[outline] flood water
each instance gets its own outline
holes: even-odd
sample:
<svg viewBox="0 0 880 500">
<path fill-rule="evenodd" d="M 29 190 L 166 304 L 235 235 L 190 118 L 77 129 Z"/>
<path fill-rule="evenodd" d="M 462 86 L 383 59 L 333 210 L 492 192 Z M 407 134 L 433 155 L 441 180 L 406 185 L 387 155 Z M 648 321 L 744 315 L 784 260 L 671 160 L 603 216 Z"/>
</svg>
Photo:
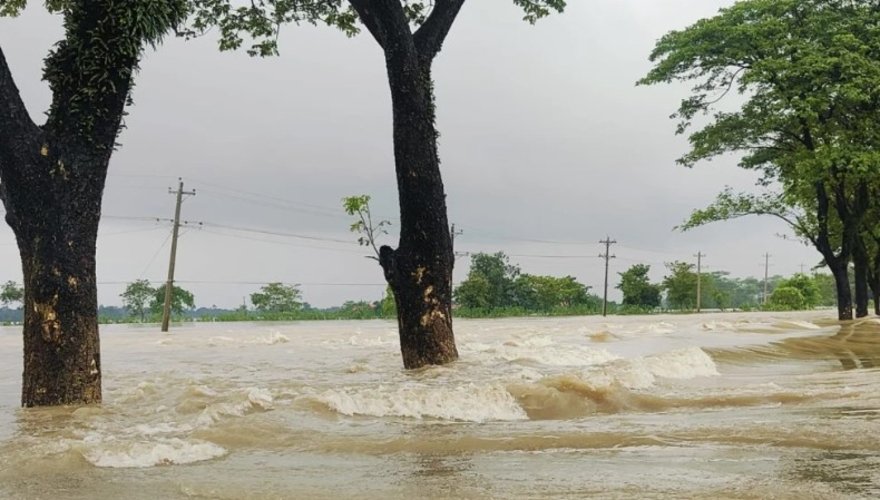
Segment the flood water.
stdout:
<svg viewBox="0 0 880 500">
<path fill-rule="evenodd" d="M 111 326 L 101 329 L 105 403 L 99 407 L 20 410 L 21 340 L 18 327 L 0 329 L 0 498 L 155 499 L 391 498 L 880 498 L 880 320 L 839 324 L 826 313 L 777 314 L 745 313 L 715 315 L 456 320 L 456 334 L 461 362 L 407 373 L 401 366 L 395 323 L 378 321 L 183 325 L 164 335 L 156 327 Z"/>
</svg>

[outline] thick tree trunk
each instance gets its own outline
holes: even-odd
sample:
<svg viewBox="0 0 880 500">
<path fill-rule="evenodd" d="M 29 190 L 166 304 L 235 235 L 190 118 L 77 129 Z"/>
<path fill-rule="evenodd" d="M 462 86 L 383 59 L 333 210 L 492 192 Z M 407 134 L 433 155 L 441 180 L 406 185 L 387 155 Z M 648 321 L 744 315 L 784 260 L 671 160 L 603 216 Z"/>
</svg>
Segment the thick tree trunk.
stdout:
<svg viewBox="0 0 880 500">
<path fill-rule="evenodd" d="M 838 319 L 842 321 L 853 319 L 852 294 L 848 273 L 848 264 L 845 260 L 829 266 L 835 281 L 838 305 Z"/>
<path fill-rule="evenodd" d="M 414 50 L 397 52 L 386 50 L 386 59 L 393 104 L 394 147 L 401 219 L 399 247 L 394 250 L 387 246 L 380 248 L 380 261 L 387 280 L 393 289 L 397 307 L 399 331 L 404 367 L 411 369 L 427 365 L 448 363 L 458 358 L 452 327 L 452 274 L 454 259 L 448 223 L 445 196 L 437 152 L 430 61 L 420 61 Z"/>
<path fill-rule="evenodd" d="M 27 156 L 20 168 L 8 170 L 22 174 L 4 176 L 2 195 L 7 212 L 6 219 L 16 236 L 22 262 L 25 294 L 24 301 L 24 367 L 22 387 L 22 405 L 27 407 L 53 405 L 97 403 L 101 401 L 101 372 L 97 312 L 96 268 L 95 262 L 97 229 L 100 216 L 100 205 L 109 153 L 94 156 L 77 154 L 57 142 L 41 144 L 39 154 Z"/>
<path fill-rule="evenodd" d="M 868 279 L 868 284 L 874 307 L 874 314 L 880 316 L 880 242 L 876 242 L 878 245 L 878 249 L 874 256 L 873 260 L 869 262 Z"/>
<path fill-rule="evenodd" d="M 857 246 L 853 254 L 854 271 L 855 291 L 856 317 L 860 318 L 868 316 L 869 288 L 868 284 L 869 266 L 867 255 L 862 247 Z"/>
</svg>

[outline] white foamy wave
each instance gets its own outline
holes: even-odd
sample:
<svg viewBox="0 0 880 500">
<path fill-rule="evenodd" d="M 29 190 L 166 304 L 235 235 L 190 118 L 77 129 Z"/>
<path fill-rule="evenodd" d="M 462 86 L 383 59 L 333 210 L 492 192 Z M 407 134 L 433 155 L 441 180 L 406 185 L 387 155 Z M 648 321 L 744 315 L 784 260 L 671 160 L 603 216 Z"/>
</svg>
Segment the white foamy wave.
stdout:
<svg viewBox="0 0 880 500">
<path fill-rule="evenodd" d="M 510 393 L 500 385 L 479 386 L 474 384 L 448 388 L 430 387 L 422 385 L 410 385 L 403 387 L 385 387 L 351 390 L 329 390 L 314 397 L 319 401 L 339 413 L 346 415 L 364 415 L 380 417 L 392 416 L 414 418 L 435 418 L 447 420 L 477 422 L 526 420 L 528 417 Z"/>
<path fill-rule="evenodd" d="M 688 379 L 719 375 L 716 365 L 708 354 L 696 347 L 690 348 L 636 358 L 613 361 L 597 368 L 586 371 L 583 377 L 587 380 L 604 385 L 619 384 L 630 389 L 639 389 L 653 386 L 658 378 L 675 379 Z"/>
<path fill-rule="evenodd" d="M 483 344 L 469 344 L 467 349 L 475 357 L 487 360 L 499 360 L 507 362 L 518 362 L 535 363 L 547 366 L 590 366 L 605 363 L 612 360 L 618 359 L 618 357 L 604 349 L 575 345 L 560 345 L 539 338 L 534 340 L 516 341 L 507 341 L 500 345 L 490 346 Z"/>
<path fill-rule="evenodd" d="M 275 332 L 264 338 L 259 339 L 254 343 L 261 343 L 265 344 L 272 345 L 289 342 L 289 338 L 279 332 Z"/>
<path fill-rule="evenodd" d="M 186 464 L 209 460 L 223 456 L 227 453 L 225 449 L 212 443 L 199 441 L 187 441 L 176 438 L 171 438 L 153 442 L 144 441 L 129 443 L 113 441 L 105 442 L 89 448 L 83 451 L 84 458 L 97 467 L 120 468 L 143 468 L 161 465 Z"/>
<path fill-rule="evenodd" d="M 652 324 L 647 326 L 646 330 L 652 333 L 663 334 L 673 333 L 676 330 L 675 325 L 669 323 L 663 322 Z"/>
<path fill-rule="evenodd" d="M 729 322 L 717 321 L 710 321 L 702 324 L 702 329 L 711 331 L 718 330 L 727 331 L 732 330 L 735 328 L 733 324 Z"/>
<path fill-rule="evenodd" d="M 208 426 L 220 420 L 225 417 L 241 417 L 254 412 L 273 410 L 274 398 L 268 390 L 260 388 L 252 388 L 235 396 L 235 399 L 243 399 L 243 401 L 233 402 L 227 402 L 211 404 L 202 410 L 196 420 L 196 425 L 201 426 Z"/>
<path fill-rule="evenodd" d="M 290 339 L 282 333 L 276 331 L 266 335 L 254 338 L 240 338 L 225 336 L 215 336 L 208 339 L 208 345 L 213 347 L 232 344 L 247 345 L 272 345 L 284 343 L 288 343 Z"/>
<path fill-rule="evenodd" d="M 503 344 L 507 346 L 529 348 L 537 348 L 550 346 L 557 343 L 551 338 L 547 336 L 530 336 L 528 337 L 508 340 Z"/>
</svg>

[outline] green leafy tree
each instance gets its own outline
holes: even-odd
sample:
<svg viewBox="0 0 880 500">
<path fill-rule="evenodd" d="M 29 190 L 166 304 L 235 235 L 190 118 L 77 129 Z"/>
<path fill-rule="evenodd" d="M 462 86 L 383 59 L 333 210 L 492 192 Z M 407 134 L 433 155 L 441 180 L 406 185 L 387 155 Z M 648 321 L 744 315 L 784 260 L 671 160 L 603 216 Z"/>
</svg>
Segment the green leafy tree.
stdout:
<svg viewBox="0 0 880 500">
<path fill-rule="evenodd" d="M 260 291 L 250 295 L 251 302 L 257 310 L 264 312 L 281 313 L 288 313 L 297 311 L 301 309 L 303 305 L 301 301 L 302 295 L 297 286 L 293 285 L 285 285 L 279 282 L 274 282 L 261 287 Z"/>
<path fill-rule="evenodd" d="M 0 301 L 5 307 L 9 307 L 11 304 L 18 303 L 22 303 L 24 299 L 24 289 L 16 281 L 6 281 L 0 289 Z"/>
<path fill-rule="evenodd" d="M 35 124 L 30 117 L 42 114 L 28 111 L 0 46 L 0 178 L 5 217 L 19 245 L 25 288 L 29 290 L 24 302 L 24 359 L 22 404 L 27 407 L 101 402 L 101 371 L 99 347 L 96 266 L 96 244 L 102 195 L 112 153 L 115 149 L 126 105 L 131 101 L 134 78 L 145 46 L 154 46 L 185 17 L 189 7 L 186 0 L 52 0 L 44 2 L 46 10 L 63 18 L 64 37 L 54 45 L 44 60 L 43 77 L 52 95 L 44 124 Z M 26 0 L 0 1 L 0 16 L 17 16 L 26 5 Z"/>
<path fill-rule="evenodd" d="M 510 264 L 507 256 L 502 251 L 494 254 L 478 253 L 472 255 L 470 269 L 467 277 L 455 291 L 456 300 L 459 305 L 470 308 L 495 308 L 510 307 L 515 305 L 515 296 L 516 280 L 520 273 L 519 267 Z"/>
<path fill-rule="evenodd" d="M 867 314 L 867 259 L 861 252 L 863 223 L 870 207 L 870 192 L 877 184 L 876 166 L 880 157 L 877 147 L 880 88 L 873 84 L 880 73 L 880 39 L 874 31 L 880 22 L 880 11 L 874 3 L 843 0 L 743 0 L 685 29 L 668 33 L 659 40 L 650 58 L 656 65 L 639 84 L 653 84 L 677 81 L 694 83 L 690 96 L 683 100 L 675 116 L 679 120 L 678 133 L 688 132 L 697 116 L 710 115 L 706 126 L 689 134 L 691 149 L 679 161 L 688 166 L 725 154 L 742 153 L 741 167 L 761 172 L 763 185 L 776 184 L 782 188 L 778 197 L 753 197 L 723 193 L 714 206 L 690 219 L 691 226 L 745 214 L 772 214 L 784 219 L 822 254 L 837 283 L 839 319 L 852 319 L 852 301 L 847 272 L 849 260 L 856 256 L 856 302 L 858 315 Z M 734 92 L 741 96 L 734 110 L 721 106 L 725 96 Z"/>
<path fill-rule="evenodd" d="M 770 295 L 768 304 L 771 309 L 780 310 L 802 310 L 808 307 L 805 299 L 800 289 L 790 286 L 780 286 Z"/>
<path fill-rule="evenodd" d="M 575 277 L 569 276 L 561 277 L 521 274 L 516 278 L 514 286 L 515 294 L 513 300 L 515 304 L 530 310 L 543 311 L 550 311 L 556 308 L 569 308 L 574 306 L 585 305 L 590 302 L 588 287 L 576 281 Z"/>
<path fill-rule="evenodd" d="M 623 305 L 650 308 L 659 307 L 661 302 L 661 286 L 650 283 L 648 275 L 650 270 L 650 266 L 643 264 L 637 264 L 632 266 L 626 271 L 619 273 L 621 281 L 616 288 L 620 290 L 623 294 Z"/>
<path fill-rule="evenodd" d="M 323 22 L 353 34 L 362 26 L 371 35 L 383 52 L 392 104 L 394 155 L 400 213 L 400 233 L 397 248 L 380 246 L 378 256 L 385 278 L 395 293 L 402 357 L 406 369 L 450 362 L 458 358 L 452 327 L 452 273 L 455 259 L 449 225 L 438 150 L 432 66 L 463 5 L 465 0 L 333 0 L 274 0 L 270 2 L 251 2 L 249 7 L 234 8 L 232 0 L 195 0 L 194 23 L 196 30 L 219 25 L 222 49 L 236 48 L 242 45 L 242 31 L 256 38 L 249 52 L 261 55 L 276 53 L 279 26 L 289 22 Z M 523 10 L 525 19 L 530 22 L 564 9 L 565 0 L 511 0 Z"/>
<path fill-rule="evenodd" d="M 669 274 L 665 276 L 662 285 L 666 292 L 666 299 L 669 307 L 680 310 L 691 310 L 695 308 L 697 285 L 697 276 L 693 269 L 695 265 L 683 262 L 678 261 L 666 264 Z"/>
<path fill-rule="evenodd" d="M 801 295 L 803 309 L 811 309 L 819 305 L 821 298 L 821 293 L 814 279 L 805 274 L 799 273 L 791 277 L 780 281 L 771 295 L 771 302 L 776 292 L 783 288 L 793 288 L 799 291 Z"/>
<path fill-rule="evenodd" d="M 171 302 L 171 310 L 173 314 L 182 315 L 184 311 L 193 309 L 195 308 L 194 295 L 190 292 L 176 285 L 172 287 Z M 160 313 L 163 311 L 167 285 L 163 285 L 155 289 L 150 306 L 152 313 Z"/>
<path fill-rule="evenodd" d="M 123 305 L 128 311 L 130 315 L 139 317 L 141 322 L 144 322 L 146 313 L 151 300 L 153 300 L 156 294 L 156 290 L 148 280 L 138 280 L 127 285 L 125 291 L 120 296 L 123 301 Z"/>
</svg>

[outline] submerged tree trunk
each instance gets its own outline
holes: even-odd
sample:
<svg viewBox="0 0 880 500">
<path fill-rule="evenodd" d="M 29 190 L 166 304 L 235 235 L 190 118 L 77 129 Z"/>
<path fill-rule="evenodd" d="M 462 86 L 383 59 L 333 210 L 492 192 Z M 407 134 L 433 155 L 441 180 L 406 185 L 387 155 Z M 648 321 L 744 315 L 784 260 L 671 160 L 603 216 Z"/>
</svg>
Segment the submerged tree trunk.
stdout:
<svg viewBox="0 0 880 500">
<path fill-rule="evenodd" d="M 22 387 L 22 405 L 27 407 L 52 405 L 97 403 L 101 401 L 101 368 L 98 330 L 95 252 L 102 193 L 109 154 L 94 156 L 76 153 L 60 141 L 38 143 L 39 153 L 29 154 L 20 168 L 10 171 L 24 173 L 4 175 L 2 192 L 7 221 L 15 233 L 21 257 L 24 282 L 24 367 Z"/>
<path fill-rule="evenodd" d="M 867 255 L 862 245 L 857 245 L 853 254 L 854 269 L 856 317 L 860 318 L 868 316 L 869 288 L 869 265 Z"/>
<path fill-rule="evenodd" d="M 448 225 L 443 182 L 440 174 L 436 143 L 430 61 L 420 63 L 417 57 L 403 57 L 393 54 L 386 57 L 393 104 L 395 160 L 401 217 L 400 242 L 397 250 L 382 246 L 380 259 L 386 278 L 393 290 L 397 307 L 402 357 L 405 368 L 418 368 L 426 365 L 447 363 L 458 358 L 452 327 L 452 274 L 454 259 Z"/>
<path fill-rule="evenodd" d="M 131 29 L 113 24 L 128 19 L 112 14 L 107 8 L 114 5 L 124 10 L 126 4 L 73 3 L 65 25 L 67 38 L 59 43 L 47 59 L 45 76 L 53 92 L 53 101 L 46 123 L 39 127 L 31 121 L 0 49 L 0 197 L 6 210 L 6 220 L 15 234 L 21 258 L 24 283 L 24 300 L 22 405 L 27 407 L 72 404 L 88 404 L 101 402 L 101 370 L 97 314 L 96 267 L 96 239 L 106 174 L 129 90 L 131 70 L 135 67 L 139 50 L 128 45 Z M 106 54 L 115 42 L 121 44 L 122 54 Z M 82 59 L 99 58 L 102 64 L 81 64 Z M 102 81 L 101 89 L 91 88 L 95 81 Z"/>
<path fill-rule="evenodd" d="M 872 262 L 870 264 L 868 275 L 868 284 L 870 289 L 874 307 L 874 314 L 880 316 L 880 242 L 875 242 L 878 246 Z"/>
<path fill-rule="evenodd" d="M 833 264 L 828 264 L 835 281 L 837 297 L 838 311 L 838 319 L 842 321 L 853 319 L 853 314 L 852 293 L 848 273 L 848 262 L 844 261 Z"/>
<path fill-rule="evenodd" d="M 395 250 L 387 246 L 380 247 L 380 262 L 386 279 L 394 293 L 397 310 L 400 341 L 404 366 L 409 369 L 435 364 L 444 364 L 458 359 L 452 326 L 452 273 L 454 258 L 447 216 L 444 188 L 439 168 L 431 65 L 465 0 L 446 0 L 436 3 L 421 27 L 414 34 L 402 3 L 397 0 L 350 0 L 360 19 L 383 49 L 393 107 L 394 152 L 401 221 L 399 246 Z"/>
</svg>

